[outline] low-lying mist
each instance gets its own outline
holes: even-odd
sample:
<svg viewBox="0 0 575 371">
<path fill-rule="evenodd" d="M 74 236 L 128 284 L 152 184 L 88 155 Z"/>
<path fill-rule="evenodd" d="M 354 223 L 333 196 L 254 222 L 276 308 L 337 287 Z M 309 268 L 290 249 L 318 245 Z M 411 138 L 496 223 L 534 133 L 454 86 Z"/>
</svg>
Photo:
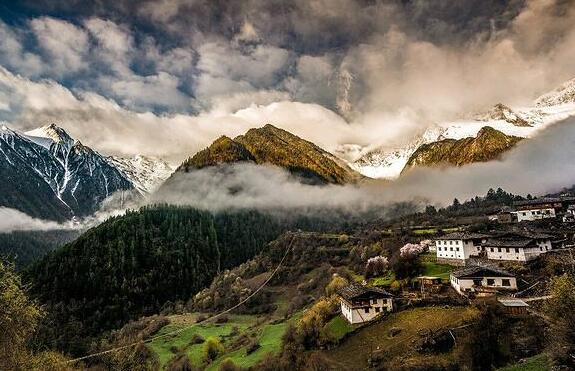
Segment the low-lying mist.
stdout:
<svg viewBox="0 0 575 371">
<path fill-rule="evenodd" d="M 461 167 L 427 168 L 415 169 L 395 181 L 366 180 L 358 184 L 342 186 L 336 185 L 326 185 L 322 186 L 303 184 L 284 170 L 276 167 L 241 164 L 215 168 L 207 168 L 187 173 L 176 174 L 163 188 L 148 201 L 154 203 L 162 202 L 181 205 L 187 205 L 215 211 L 226 210 L 231 208 L 282 209 L 338 209 L 353 213 L 363 213 L 375 209 L 382 209 L 401 202 L 423 205 L 427 203 L 442 205 L 450 203 L 454 198 L 465 199 L 486 193 L 488 189 L 500 187 L 510 192 L 524 195 L 528 193 L 539 195 L 559 190 L 575 183 L 575 118 L 571 118 L 544 131 L 536 138 L 524 141 L 498 161 L 474 164 Z"/>
<path fill-rule="evenodd" d="M 285 170 L 274 166 L 264 166 L 245 163 L 207 168 L 186 173 L 176 173 L 157 192 L 146 199 L 134 198 L 128 203 L 118 204 L 116 195 L 106 202 L 106 208 L 77 224 L 64 224 L 36 219 L 14 209 L 0 208 L 0 232 L 77 228 L 89 228 L 114 215 L 121 215 L 125 209 L 136 209 L 141 206 L 165 203 L 192 207 L 217 212 L 239 209 L 255 209 L 272 213 L 307 213 L 328 218 L 363 217 L 389 218 L 417 211 L 427 204 L 439 206 L 450 204 L 454 198 L 464 200 L 486 193 L 488 189 L 500 187 L 509 192 L 521 195 L 543 195 L 575 184 L 575 118 L 570 118 L 547 129 L 535 138 L 523 141 L 499 161 L 472 164 L 462 167 L 426 168 L 414 169 L 395 181 L 384 181 L 367 179 L 357 184 L 342 185 L 317 185 L 305 184 Z"/>
</svg>

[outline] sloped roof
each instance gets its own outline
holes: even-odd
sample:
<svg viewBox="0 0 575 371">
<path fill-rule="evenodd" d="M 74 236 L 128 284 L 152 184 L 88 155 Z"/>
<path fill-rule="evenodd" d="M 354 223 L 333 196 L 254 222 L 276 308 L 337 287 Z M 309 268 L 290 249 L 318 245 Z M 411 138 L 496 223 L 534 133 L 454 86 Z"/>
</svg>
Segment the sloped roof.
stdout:
<svg viewBox="0 0 575 371">
<path fill-rule="evenodd" d="M 503 232 L 493 236 L 494 238 L 507 237 L 517 237 L 521 238 L 540 239 L 549 239 L 554 237 L 553 235 L 546 233 L 537 231 L 529 230 L 510 230 Z"/>
<path fill-rule="evenodd" d="M 509 277 L 514 277 L 514 275 L 508 272 L 503 270 L 496 267 L 488 266 L 483 266 L 475 265 L 461 268 L 456 270 L 451 273 L 454 277 L 458 278 L 462 278 L 467 277 L 469 278 L 474 277 L 498 276 Z"/>
<path fill-rule="evenodd" d="M 338 294 L 345 299 L 348 300 L 367 294 L 375 294 L 376 296 L 389 298 L 394 296 L 381 288 L 365 286 L 357 283 L 353 284 L 349 285 L 338 290 Z"/>
<path fill-rule="evenodd" d="M 485 247 L 514 247 L 512 248 L 518 247 L 522 248 L 527 247 L 531 245 L 536 245 L 535 240 L 531 238 L 493 238 L 488 240 L 482 245 Z"/>
<path fill-rule="evenodd" d="M 477 233 L 465 232 L 455 232 L 439 237 L 438 237 L 434 240 L 461 240 L 480 239 L 489 237 L 489 235 Z"/>
<path fill-rule="evenodd" d="M 553 203 L 557 203 L 563 201 L 559 198 L 553 198 L 547 197 L 549 198 L 538 198 L 530 200 L 526 200 L 518 201 L 514 202 L 514 206 L 521 206 L 536 205 Z"/>
</svg>

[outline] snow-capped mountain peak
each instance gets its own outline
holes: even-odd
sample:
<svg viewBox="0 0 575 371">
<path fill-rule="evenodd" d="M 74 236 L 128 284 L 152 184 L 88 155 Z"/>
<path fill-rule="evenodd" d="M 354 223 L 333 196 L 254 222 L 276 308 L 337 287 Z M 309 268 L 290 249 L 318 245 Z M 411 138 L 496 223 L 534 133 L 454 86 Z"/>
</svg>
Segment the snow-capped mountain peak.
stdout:
<svg viewBox="0 0 575 371">
<path fill-rule="evenodd" d="M 150 193 L 157 189 L 161 184 L 165 180 L 173 173 L 174 168 L 162 159 L 140 155 L 129 158 L 111 156 L 107 158 L 109 162 L 125 174 L 128 179 L 130 179 L 137 189 L 143 194 Z"/>
<path fill-rule="evenodd" d="M 559 105 L 569 103 L 575 103 L 575 77 L 559 86 L 558 88 L 550 92 L 543 95 L 536 99 L 535 103 L 537 107 L 546 107 Z"/>
<path fill-rule="evenodd" d="M 507 106 L 501 103 L 499 103 L 494 106 L 488 111 L 484 113 L 477 116 L 476 119 L 480 121 L 485 121 L 500 120 L 505 121 L 519 127 L 526 127 L 531 126 L 527 120 L 526 120 Z"/>
<path fill-rule="evenodd" d="M 136 188 L 125 174 L 109 162 L 105 157 L 71 137 L 64 129 L 52 124 L 28 132 L 24 134 L 4 126 L 0 132 L 0 156 L 4 161 L 0 161 L 1 169 L 11 187 L 8 190 L 21 189 L 20 184 L 26 184 L 27 191 L 34 193 L 38 199 L 30 209 L 23 209 L 33 205 L 25 202 L 16 202 L 20 196 L 18 192 L 11 194 L 7 191 L 4 200 L 0 205 L 16 208 L 35 216 L 58 219 L 64 217 L 88 215 L 97 210 L 102 202 L 118 191 L 128 191 Z"/>
<path fill-rule="evenodd" d="M 572 79 L 551 92 L 540 97 L 531 106 L 513 109 L 503 104 L 497 104 L 490 110 L 484 113 L 456 121 L 439 123 L 429 128 L 420 135 L 415 136 L 407 145 L 400 147 L 380 147 L 364 153 L 358 158 L 354 159 L 350 164 L 353 169 L 368 177 L 392 179 L 398 177 L 413 153 L 422 145 L 446 139 L 460 139 L 468 137 L 475 137 L 482 127 L 489 126 L 507 135 L 525 138 L 530 138 L 546 127 L 569 117 L 575 115 L 575 79 Z M 350 144 L 340 150 L 346 154 L 351 154 L 348 149 L 356 147 Z M 335 152 L 343 158 L 347 158 L 340 153 Z"/>
<path fill-rule="evenodd" d="M 29 137 L 29 139 L 49 149 L 52 144 L 57 144 L 65 147 L 70 148 L 74 145 L 75 140 L 62 128 L 53 123 L 27 132 L 24 134 Z"/>
</svg>

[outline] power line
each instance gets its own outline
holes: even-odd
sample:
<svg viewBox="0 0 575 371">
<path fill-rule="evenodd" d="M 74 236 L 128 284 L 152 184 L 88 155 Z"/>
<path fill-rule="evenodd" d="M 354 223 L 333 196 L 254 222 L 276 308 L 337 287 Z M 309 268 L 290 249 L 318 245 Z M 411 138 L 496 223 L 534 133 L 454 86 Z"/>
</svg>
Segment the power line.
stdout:
<svg viewBox="0 0 575 371">
<path fill-rule="evenodd" d="M 190 329 L 199 323 L 194 323 L 194 324 L 163 334 L 152 337 L 143 341 L 138 341 L 125 345 L 80 357 L 68 361 L 65 363 L 75 363 L 84 360 L 108 354 L 136 346 L 143 343 L 149 343 L 159 339 L 181 333 Z M 212 316 L 201 322 L 202 323 L 210 321 L 230 312 L 244 304 L 263 289 L 275 275 L 278 272 L 292 247 L 294 238 L 293 236 L 284 255 L 277 266 L 272 273 L 255 291 L 235 305 L 223 311 Z"/>
</svg>

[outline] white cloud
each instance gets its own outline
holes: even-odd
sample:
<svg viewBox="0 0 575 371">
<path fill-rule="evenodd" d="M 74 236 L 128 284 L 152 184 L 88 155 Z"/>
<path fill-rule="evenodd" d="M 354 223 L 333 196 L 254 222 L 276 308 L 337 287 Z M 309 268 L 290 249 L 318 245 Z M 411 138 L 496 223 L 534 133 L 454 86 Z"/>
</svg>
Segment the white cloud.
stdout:
<svg viewBox="0 0 575 371">
<path fill-rule="evenodd" d="M 119 99 L 123 105 L 139 110 L 145 111 L 151 107 L 158 107 L 185 110 L 191 106 L 191 99 L 178 90 L 179 81 L 178 78 L 165 72 L 161 72 L 156 75 L 145 76 L 141 76 L 133 74 L 123 79 L 116 79 L 112 77 L 107 77 L 100 80 L 101 85 Z"/>
<path fill-rule="evenodd" d="M 18 111 L 10 111 L 15 116 L 3 115 L 15 128 L 25 130 L 53 122 L 59 124 L 84 143 L 107 154 L 132 155 L 136 153 L 162 157 L 177 163 L 205 147 L 222 134 L 232 137 L 242 134 L 249 129 L 271 123 L 331 150 L 353 131 L 344 120 L 333 112 L 321 106 L 284 101 L 260 106 L 253 104 L 247 108 L 235 111 L 236 107 L 250 101 L 268 102 L 281 97 L 282 93 L 272 92 L 261 92 L 254 95 L 232 97 L 218 105 L 218 110 L 194 116 L 185 114 L 159 115 L 150 112 L 140 113 L 124 109 L 113 101 L 94 93 L 78 91 L 74 93 L 54 81 L 46 80 L 37 83 L 0 68 L 0 92 L 10 92 L 5 96 L 10 107 L 18 107 Z"/>
<path fill-rule="evenodd" d="M 208 42 L 198 48 L 199 57 L 197 67 L 200 73 L 197 84 L 197 95 L 200 100 L 207 101 L 216 96 L 268 87 L 274 84 L 288 61 L 289 54 L 287 50 L 271 46 L 258 45 L 242 51 L 222 42 Z"/>
<path fill-rule="evenodd" d="M 24 213 L 12 208 L 0 207 L 0 233 L 8 233 L 16 231 L 46 230 L 68 229 L 72 228 L 72 224 L 62 224 L 55 222 L 34 218 Z"/>
<path fill-rule="evenodd" d="M 87 68 L 89 64 L 85 59 L 89 46 L 88 36 L 85 31 L 69 22 L 49 17 L 41 17 L 30 20 L 30 24 L 31 28 L 35 35 L 47 61 L 50 69 L 56 76 L 61 76 L 77 72 Z"/>
<path fill-rule="evenodd" d="M 0 20 L 0 64 L 8 67 L 20 73 L 22 73 L 28 76 L 37 76 L 41 74 L 43 70 L 43 64 L 41 58 L 37 55 L 29 52 L 24 49 L 22 45 L 22 37 Z"/>
</svg>

